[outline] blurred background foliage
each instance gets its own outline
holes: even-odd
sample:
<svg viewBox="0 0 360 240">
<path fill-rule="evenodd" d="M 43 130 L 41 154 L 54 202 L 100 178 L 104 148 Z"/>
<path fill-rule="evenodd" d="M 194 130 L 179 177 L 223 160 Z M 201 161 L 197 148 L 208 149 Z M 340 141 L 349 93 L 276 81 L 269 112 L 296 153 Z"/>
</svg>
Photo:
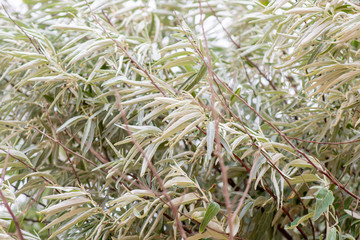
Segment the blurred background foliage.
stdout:
<svg viewBox="0 0 360 240">
<path fill-rule="evenodd" d="M 360 74 L 360 5 L 358 1 L 343 0 L 201 1 L 175 0 L 143 1 L 109 0 L 36 0 L 24 0 L 19 9 L 13 7 L 8 1 L 3 3 L 0 18 L 0 146 L 1 186 L 0 239 L 299 239 L 358 239 L 360 234 L 359 128 L 360 122 L 359 78 Z"/>
</svg>

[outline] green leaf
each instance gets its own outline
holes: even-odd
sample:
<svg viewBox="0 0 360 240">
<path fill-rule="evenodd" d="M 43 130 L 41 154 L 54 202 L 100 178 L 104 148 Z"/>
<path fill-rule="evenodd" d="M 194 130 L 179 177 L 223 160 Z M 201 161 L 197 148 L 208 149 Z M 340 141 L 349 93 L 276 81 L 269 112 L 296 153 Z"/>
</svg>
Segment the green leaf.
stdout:
<svg viewBox="0 0 360 240">
<path fill-rule="evenodd" d="M 320 190 L 316 196 L 316 202 L 314 219 L 315 221 L 320 217 L 323 212 L 327 210 L 329 206 L 333 203 L 334 199 L 332 192 L 324 188 L 320 189 Z"/>
<path fill-rule="evenodd" d="M 207 209 L 204 217 L 199 228 L 199 232 L 201 233 L 204 232 L 206 227 L 211 220 L 216 216 L 220 209 L 220 205 L 215 202 L 211 202 L 208 207 Z"/>
<path fill-rule="evenodd" d="M 84 133 L 82 138 L 81 145 L 81 149 L 83 150 L 83 154 L 86 154 L 87 152 L 90 148 L 91 147 L 94 136 L 95 131 L 96 127 L 96 124 L 90 117 L 85 125 Z M 84 145 L 86 144 L 86 146 Z M 84 147 L 85 146 L 85 149 Z"/>
<path fill-rule="evenodd" d="M 50 239 L 69 229 L 78 223 L 84 220 L 85 220 L 91 216 L 95 214 L 95 212 L 99 209 L 97 208 L 93 208 L 91 209 L 90 209 L 77 216 L 77 217 L 68 222 L 64 225 L 62 226 L 53 233 L 50 237 Z"/>
<path fill-rule="evenodd" d="M 84 208 L 78 208 L 74 210 L 72 210 L 66 213 L 60 217 L 54 220 L 49 224 L 48 224 L 43 228 L 39 231 L 42 232 L 61 222 L 73 217 L 74 216 L 84 212 L 90 209 L 86 207 Z"/>
<path fill-rule="evenodd" d="M 290 223 L 290 226 L 287 226 L 286 229 L 293 229 L 299 225 L 299 224 L 304 222 L 310 218 L 312 218 L 313 217 L 315 213 L 313 211 L 311 212 L 310 212 L 304 216 L 296 218 L 295 220 Z"/>
<path fill-rule="evenodd" d="M 187 91 L 193 88 L 204 76 L 207 72 L 207 65 L 204 63 L 203 63 L 198 73 L 197 73 L 195 78 L 188 83 L 186 85 L 184 89 L 184 91 Z"/>
<path fill-rule="evenodd" d="M 79 115 L 81 116 L 76 116 L 68 120 L 62 125 L 58 128 L 56 132 L 57 132 L 57 133 L 62 131 L 67 128 L 79 121 L 85 118 L 85 116 L 83 115 Z"/>
<path fill-rule="evenodd" d="M 326 240 L 336 240 L 337 238 L 337 231 L 335 227 L 331 227 L 328 231 L 327 233 Z"/>
<path fill-rule="evenodd" d="M 44 177 L 50 180 L 54 183 L 57 183 L 57 181 L 55 177 L 48 172 L 32 172 L 34 173 L 30 173 L 23 177 L 23 179 L 30 177 Z"/>
<path fill-rule="evenodd" d="M 21 160 L 25 161 L 26 163 L 32 167 L 33 167 L 32 163 L 31 162 L 28 158 L 23 152 L 13 149 L 9 149 L 9 155 Z M 6 157 L 7 156 L 7 152 L 8 148 L 7 146 L 0 146 L 0 156 Z"/>
<path fill-rule="evenodd" d="M 39 212 L 47 215 L 47 217 L 49 217 L 61 211 L 71 207 L 73 206 L 80 205 L 91 202 L 88 198 L 82 197 L 78 197 L 80 198 L 74 198 L 67 200 L 61 202 L 57 204 L 47 208 Z"/>
<path fill-rule="evenodd" d="M 319 181 L 320 179 L 316 175 L 312 174 L 303 174 L 300 176 L 296 176 L 289 180 L 290 184 L 296 184 L 300 183 L 309 182 Z"/>
<path fill-rule="evenodd" d="M 353 211 L 349 210 L 345 209 L 347 210 L 344 210 L 347 214 L 356 219 L 359 219 L 360 221 L 360 213 L 358 212 Z"/>
</svg>

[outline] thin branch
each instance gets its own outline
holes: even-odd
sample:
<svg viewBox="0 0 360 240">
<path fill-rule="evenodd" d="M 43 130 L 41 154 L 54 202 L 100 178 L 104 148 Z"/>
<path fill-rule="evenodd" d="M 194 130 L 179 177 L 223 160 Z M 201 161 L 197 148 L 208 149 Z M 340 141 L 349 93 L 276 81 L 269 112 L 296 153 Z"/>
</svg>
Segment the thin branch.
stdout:
<svg viewBox="0 0 360 240">
<path fill-rule="evenodd" d="M 105 157 L 101 154 L 96 151 L 92 145 L 91 145 L 89 150 L 100 162 L 104 164 L 110 162 L 110 160 L 109 159 Z M 81 144 L 81 140 L 72 133 L 69 128 L 66 127 L 65 129 L 68 134 L 74 138 L 77 143 Z M 61 124 L 65 123 L 61 119 L 56 112 L 55 113 L 56 118 L 60 121 Z"/>
<path fill-rule="evenodd" d="M 314 163 L 310 159 L 307 155 L 293 144 L 287 136 L 272 123 L 264 117 L 250 105 L 247 101 L 237 94 L 222 80 L 218 77 L 216 73 L 212 70 L 211 66 L 207 66 L 209 71 L 213 72 L 212 73 L 215 77 L 215 81 L 221 83 L 221 85 L 225 87 L 226 90 L 242 102 L 248 108 L 253 112 L 265 122 L 270 125 L 270 127 L 276 131 L 294 150 L 305 158 L 309 164 L 310 164 L 319 172 L 323 174 L 332 182 L 351 196 L 356 199 L 360 200 L 360 197 L 353 193 L 349 190 L 334 177 L 329 170 L 324 167 L 325 170 L 324 170 L 320 168 Z M 205 60 L 195 45 L 191 42 L 192 45 L 198 54 L 199 56 L 204 62 L 206 64 Z M 176 17 L 178 16 L 175 13 Z"/>
<path fill-rule="evenodd" d="M 224 31 L 227 35 L 232 43 L 238 48 L 240 49 L 241 47 L 241 45 L 236 42 L 232 37 L 231 35 L 226 29 L 223 25 L 221 21 L 217 15 L 217 14 L 213 9 L 207 1 L 207 4 L 211 11 L 212 12 L 219 23 Z M 263 73 L 259 67 L 258 67 L 247 55 L 243 57 L 250 63 L 250 65 L 254 66 L 261 76 L 263 76 L 268 82 L 274 90 L 277 90 L 277 88 L 272 81 L 272 80 L 267 77 L 265 73 Z"/>
<path fill-rule="evenodd" d="M 229 91 L 233 94 L 236 94 L 231 90 L 233 89 L 229 89 L 228 85 L 221 80 L 213 70 L 211 66 L 207 63 L 204 57 L 201 53 L 197 46 L 191 41 L 187 33 L 182 26 L 176 13 L 175 11 L 175 16 L 176 16 L 180 25 L 180 26 L 185 33 L 190 43 L 199 56 L 207 66 L 208 70 L 211 74 L 216 77 L 215 82 L 218 81 Z M 270 164 L 270 165 L 276 169 L 288 184 L 290 187 L 298 197 L 301 202 L 302 202 L 302 206 L 304 207 L 305 211 L 307 211 L 307 209 L 302 200 L 299 194 L 292 186 L 289 182 L 289 181 L 277 167 L 267 156 L 266 154 L 261 151 L 262 154 Z M 234 117 L 241 123 L 246 133 L 250 138 L 252 142 L 253 145 L 258 148 L 250 133 L 247 130 L 244 124 L 239 117 L 234 114 L 231 110 L 227 104 L 223 104 L 233 116 Z M 256 113 L 261 116 L 262 119 L 265 119 L 253 108 L 243 99 L 241 100 Z M 305 239 L 307 239 L 306 235 L 301 231 L 299 230 Z M 214 95 L 221 101 L 222 101 L 218 95 Z M 311 225 L 313 228 L 312 224 Z"/>
<path fill-rule="evenodd" d="M 118 91 L 114 87 L 114 92 L 116 99 L 117 106 L 125 124 L 126 131 L 127 131 L 133 143 L 144 158 L 151 171 L 155 176 L 161 187 L 164 195 L 168 201 L 170 208 L 173 212 L 175 219 L 175 221 L 179 229 L 181 235 L 183 239 L 187 239 L 187 238 L 178 215 L 178 209 L 174 206 L 168 193 L 166 189 L 162 180 L 158 174 L 150 159 L 149 160 L 147 156 L 133 135 L 129 127 L 129 124 L 124 110 L 123 109 L 121 102 L 121 97 Z"/>
<path fill-rule="evenodd" d="M 65 151 L 66 156 L 69 163 L 76 178 L 79 185 L 80 187 L 81 183 L 80 179 L 75 169 L 73 162 L 71 160 L 69 155 L 67 151 Z M 50 125 L 52 129 L 55 134 L 56 138 L 59 139 L 59 137 L 57 133 L 56 134 L 56 129 L 53 124 L 49 114 L 48 112 L 48 108 L 46 106 L 46 114 L 49 121 Z"/>
<path fill-rule="evenodd" d="M 30 130 L 31 128 L 37 131 L 55 143 L 60 145 L 64 150 L 69 152 L 70 153 L 84 160 L 94 166 L 97 167 L 98 165 L 93 162 L 85 157 L 84 157 L 80 154 L 73 151 L 66 146 L 60 141 L 56 139 L 53 138 L 36 127 L 31 125 Z"/>
<path fill-rule="evenodd" d="M 5 176 L 5 174 L 7 167 L 8 160 L 9 156 L 10 147 L 9 145 L 5 159 L 4 164 L 2 171 L 2 173 L 1 177 L 0 186 L 3 184 Z"/>
<path fill-rule="evenodd" d="M 251 170 L 249 175 L 247 184 L 242 196 L 238 204 L 238 205 L 233 214 L 233 221 L 235 220 L 235 216 L 239 216 L 238 215 L 243 205 L 245 199 L 250 189 L 253 176 L 257 163 L 258 159 L 258 156 L 255 156 L 254 163 L 253 161 L 253 166 Z"/>
<path fill-rule="evenodd" d="M 18 219 L 13 212 L 10 207 L 6 198 L 3 193 L 1 189 L 0 190 L 0 196 L 6 209 L 7 209 L 13 220 L 17 231 L 18 237 L 22 240 L 24 240 L 24 238 L 21 231 L 20 225 Z"/>
<path fill-rule="evenodd" d="M 293 237 L 282 227 L 280 226 L 282 225 L 278 225 L 277 228 L 280 233 L 288 240 L 293 240 Z M 315 238 L 313 239 L 315 240 Z"/>
<path fill-rule="evenodd" d="M 15 225 L 17 231 L 18 237 L 22 240 L 24 240 L 24 238 L 22 234 L 19 222 L 17 217 L 16 217 L 8 203 L 8 202 L 5 196 L 2 191 L 2 185 L 4 178 L 6 170 L 7 161 L 10 155 L 10 153 L 8 150 L 5 159 L 5 164 L 2 173 L 2 181 L 0 187 L 0 196 L 5 207 L 11 216 Z"/>
<path fill-rule="evenodd" d="M 141 70 L 150 80 L 153 85 L 157 88 L 162 95 L 166 97 L 166 93 L 157 85 L 151 76 L 148 71 L 141 66 L 140 65 L 118 42 L 116 39 L 114 39 L 102 25 L 99 21 L 95 14 L 93 12 L 87 0 L 85 0 L 86 3 L 91 13 L 91 14 L 96 22 L 102 29 L 108 38 L 109 38 L 115 43 L 117 47 L 121 49 L 123 52 L 137 68 Z"/>
<path fill-rule="evenodd" d="M 7 11 L 6 7 L 2 4 L 3 8 L 7 15 L 10 20 L 19 28 L 21 32 L 23 32 L 25 36 L 29 39 L 31 43 L 40 55 L 41 53 L 42 55 L 42 53 L 39 47 L 37 46 L 36 45 L 32 38 L 16 23 L 16 20 L 15 22 Z"/>
<path fill-rule="evenodd" d="M 224 194 L 225 202 L 226 205 L 229 230 L 229 239 L 232 240 L 233 238 L 233 223 L 232 210 L 232 206 L 229 195 L 228 186 L 227 167 L 222 156 L 221 151 L 220 143 L 219 126 L 219 120 L 217 112 L 215 109 L 215 97 L 216 93 L 214 89 L 214 78 L 213 74 L 209 74 L 209 79 L 211 95 L 211 110 L 212 116 L 215 122 L 215 141 L 216 145 L 215 154 L 219 160 L 223 185 L 222 189 Z M 203 37 L 204 37 L 206 56 L 208 62 L 206 63 L 208 67 L 212 68 L 212 59 L 210 53 L 206 34 L 204 28 L 203 16 L 203 11 L 202 7 L 201 0 L 198 0 L 200 11 L 200 24 L 202 31 Z M 213 70 L 208 72 L 213 73 Z"/>
<path fill-rule="evenodd" d="M 316 141 L 306 140 L 294 137 L 292 137 L 288 136 L 289 139 L 293 139 L 299 141 L 313 143 L 319 144 L 336 145 L 348 144 L 355 143 L 360 141 L 360 139 L 350 140 L 351 141 L 337 142 L 326 142 Z"/>
<path fill-rule="evenodd" d="M 44 187 L 38 192 L 36 197 L 31 199 L 31 200 L 27 205 L 27 206 L 23 212 L 19 215 L 19 218 L 21 218 L 21 216 L 25 216 L 27 212 L 34 203 L 39 201 L 39 199 L 44 191 L 45 191 L 45 188 Z"/>
</svg>

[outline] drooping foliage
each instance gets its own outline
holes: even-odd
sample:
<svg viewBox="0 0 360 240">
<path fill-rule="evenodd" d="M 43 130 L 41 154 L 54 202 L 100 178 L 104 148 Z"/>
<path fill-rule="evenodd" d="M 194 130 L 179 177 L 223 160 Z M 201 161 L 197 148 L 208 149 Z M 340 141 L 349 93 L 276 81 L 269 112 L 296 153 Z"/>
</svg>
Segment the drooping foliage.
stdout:
<svg viewBox="0 0 360 240">
<path fill-rule="evenodd" d="M 1 11 L 0 46 L 0 141 L 1 190 L 0 239 L 311 239 L 358 239 L 360 234 L 360 178 L 359 173 L 360 77 L 360 4 L 356 1 L 345 0 L 259 1 L 180 1 L 63 0 L 41 1 L 24 0 L 27 12 L 18 13 L 5 3 Z"/>
</svg>

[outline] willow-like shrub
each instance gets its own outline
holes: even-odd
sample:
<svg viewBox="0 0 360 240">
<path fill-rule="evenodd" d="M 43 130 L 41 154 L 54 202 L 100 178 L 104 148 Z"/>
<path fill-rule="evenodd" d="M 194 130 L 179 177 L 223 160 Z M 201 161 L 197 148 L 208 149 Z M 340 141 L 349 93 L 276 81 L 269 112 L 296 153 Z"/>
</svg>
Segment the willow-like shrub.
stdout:
<svg viewBox="0 0 360 240">
<path fill-rule="evenodd" d="M 17 12 L 5 2 L 0 17 L 0 142 L 1 192 L 0 239 L 311 239 L 358 239 L 360 228 L 359 202 L 360 198 L 359 135 L 360 117 L 359 76 L 360 6 L 356 0 L 314 1 L 181 1 L 56 0 L 50 1 L 23 0 L 27 11 Z"/>
</svg>

